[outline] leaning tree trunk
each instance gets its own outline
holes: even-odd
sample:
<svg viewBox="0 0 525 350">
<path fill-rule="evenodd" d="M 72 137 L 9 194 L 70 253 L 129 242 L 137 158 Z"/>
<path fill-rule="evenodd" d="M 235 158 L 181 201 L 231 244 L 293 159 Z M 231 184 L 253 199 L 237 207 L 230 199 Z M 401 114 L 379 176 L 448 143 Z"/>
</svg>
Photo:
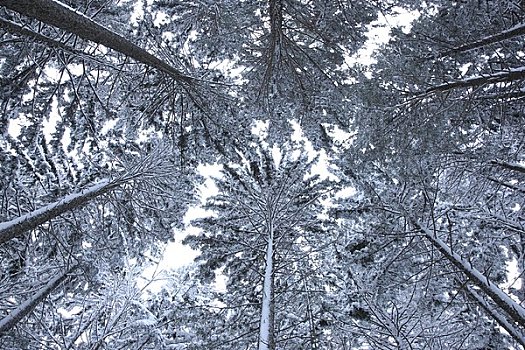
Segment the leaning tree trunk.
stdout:
<svg viewBox="0 0 525 350">
<path fill-rule="evenodd" d="M 192 79 L 166 62 L 148 52 L 124 37 L 95 22 L 90 18 L 60 2 L 55 0 L 0 0 L 0 6 L 4 6 L 25 16 L 27 16 L 77 35 L 81 38 L 103 45 L 158 70 L 168 74 L 180 83 L 188 83 Z"/>
<path fill-rule="evenodd" d="M 498 287 L 495 283 L 490 281 L 488 277 L 484 275 L 465 261 L 444 242 L 438 236 L 434 234 L 428 229 L 424 227 L 414 218 L 410 218 L 410 222 L 419 230 L 423 233 L 426 238 L 440 253 L 463 273 L 468 277 L 470 281 L 478 287 L 495 302 L 498 307 L 505 311 L 509 315 L 512 320 L 522 327 L 525 327 L 525 309 L 511 298 Z"/>
<path fill-rule="evenodd" d="M 10 330 L 26 316 L 43 300 L 59 286 L 68 276 L 72 272 L 78 267 L 76 265 L 65 272 L 53 278 L 42 288 L 32 296 L 17 307 L 7 316 L 0 320 L 0 335 Z"/>
<path fill-rule="evenodd" d="M 86 204 L 93 199 L 109 192 L 120 185 L 119 181 L 104 180 L 80 192 L 71 194 L 57 201 L 7 222 L 0 223 L 0 244 L 4 243 L 14 238 L 23 234 L 27 231 L 34 229 L 40 225 L 66 212 L 80 207 Z"/>
<path fill-rule="evenodd" d="M 495 309 L 485 300 L 473 289 L 469 286 L 465 286 L 465 291 L 467 295 L 478 303 L 485 312 L 498 322 L 499 325 L 503 328 L 521 345 L 525 348 L 525 337 L 522 331 L 518 329 L 502 315 L 499 311 Z"/>
</svg>

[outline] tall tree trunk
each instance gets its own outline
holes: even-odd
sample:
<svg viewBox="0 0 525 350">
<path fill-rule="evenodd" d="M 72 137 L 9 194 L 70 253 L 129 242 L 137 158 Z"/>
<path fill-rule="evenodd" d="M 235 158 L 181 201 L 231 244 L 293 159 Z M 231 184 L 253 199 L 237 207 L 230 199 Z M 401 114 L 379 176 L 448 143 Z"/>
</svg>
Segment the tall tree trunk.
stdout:
<svg viewBox="0 0 525 350">
<path fill-rule="evenodd" d="M 511 82 L 525 80 L 525 67 L 517 68 L 479 76 L 470 77 L 460 80 L 449 82 L 428 88 L 421 96 L 432 93 L 441 92 L 445 92 L 460 88 L 476 87 L 489 84 L 494 84 L 504 82 Z"/>
<path fill-rule="evenodd" d="M 495 309 L 474 290 L 470 286 L 465 286 L 465 290 L 468 296 L 476 301 L 487 313 L 489 315 L 498 322 L 499 325 L 503 328 L 520 344 L 525 348 L 525 337 L 521 331 L 520 331 L 510 322 L 501 314 Z"/>
<path fill-rule="evenodd" d="M 82 191 L 68 195 L 57 201 L 7 222 L 0 223 L 0 244 L 4 243 L 16 237 L 21 235 L 27 231 L 34 229 L 40 225 L 68 211 L 75 209 L 84 205 L 93 199 L 109 192 L 119 186 L 120 182 L 116 181 L 104 180 Z"/>
<path fill-rule="evenodd" d="M 442 53 L 432 57 L 434 59 L 438 58 L 442 58 L 454 54 L 464 52 L 478 48 L 510 39 L 520 36 L 525 35 L 525 24 L 521 24 L 509 29 L 493 35 L 487 36 L 481 39 L 459 46 L 448 50 Z"/>
<path fill-rule="evenodd" d="M 483 275 L 482 273 L 461 258 L 457 253 L 453 252 L 449 246 L 428 229 L 424 227 L 414 218 L 410 218 L 410 222 L 425 235 L 425 236 L 438 251 L 463 273 L 469 278 L 469 280 L 482 290 L 487 295 L 503 310 L 509 315 L 511 319 L 522 327 L 525 327 L 525 309 L 506 294 L 494 283 L 489 280 L 488 276 Z"/>
<path fill-rule="evenodd" d="M 266 264 L 263 285 L 263 289 L 261 314 L 259 332 L 259 343 L 258 350 L 275 350 L 274 318 L 274 250 L 274 232 L 273 223 L 270 215 L 269 223 L 267 248 L 266 253 Z"/>
<path fill-rule="evenodd" d="M 0 320 L 0 334 L 8 331 L 11 329 L 26 316 L 44 299 L 58 287 L 68 276 L 72 272 L 78 267 L 76 265 L 65 272 L 53 278 L 42 288 L 36 293 L 28 299 L 21 304 L 15 309 L 7 316 Z"/>
<path fill-rule="evenodd" d="M 153 55 L 124 37 L 95 22 L 81 13 L 58 1 L 54 0 L 0 0 L 0 5 L 24 15 L 38 20 L 77 35 L 81 38 L 103 45 L 156 69 L 168 74 L 181 83 L 188 83 L 192 79 L 166 62 Z"/>
</svg>

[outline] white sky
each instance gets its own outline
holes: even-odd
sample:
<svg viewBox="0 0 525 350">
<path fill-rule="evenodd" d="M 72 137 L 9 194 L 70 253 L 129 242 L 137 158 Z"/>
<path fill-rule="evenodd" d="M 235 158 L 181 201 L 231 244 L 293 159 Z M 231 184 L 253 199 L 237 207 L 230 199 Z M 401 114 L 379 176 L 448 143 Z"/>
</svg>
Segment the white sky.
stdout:
<svg viewBox="0 0 525 350">
<path fill-rule="evenodd" d="M 366 35 L 368 39 L 363 47 L 355 54 L 346 58 L 346 64 L 351 67 L 355 65 L 355 64 L 368 65 L 376 63 L 376 61 L 373 57 L 374 52 L 382 45 L 388 43 L 391 37 L 390 32 L 392 28 L 400 28 L 407 33 L 411 30 L 412 23 L 420 14 L 414 11 L 410 12 L 397 6 L 394 10 L 397 14 L 385 16 L 380 13 L 378 19 L 367 26 L 368 30 Z"/>
</svg>

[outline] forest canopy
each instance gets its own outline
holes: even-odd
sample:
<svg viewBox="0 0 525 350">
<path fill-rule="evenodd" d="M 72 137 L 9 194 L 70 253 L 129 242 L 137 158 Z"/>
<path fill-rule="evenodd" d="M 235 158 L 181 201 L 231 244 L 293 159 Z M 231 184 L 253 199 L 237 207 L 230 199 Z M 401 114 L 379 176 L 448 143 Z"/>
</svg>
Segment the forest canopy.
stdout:
<svg viewBox="0 0 525 350">
<path fill-rule="evenodd" d="M 525 3 L 521 0 L 427 0 L 327 0 L 0 0 L 0 349 L 311 349 L 499 349 L 525 348 L 525 103 Z M 163 268 L 161 261 L 182 259 L 168 252 L 175 243 L 194 249 L 195 261 L 180 268 Z M 201 170 L 215 168 L 213 175 Z"/>
</svg>

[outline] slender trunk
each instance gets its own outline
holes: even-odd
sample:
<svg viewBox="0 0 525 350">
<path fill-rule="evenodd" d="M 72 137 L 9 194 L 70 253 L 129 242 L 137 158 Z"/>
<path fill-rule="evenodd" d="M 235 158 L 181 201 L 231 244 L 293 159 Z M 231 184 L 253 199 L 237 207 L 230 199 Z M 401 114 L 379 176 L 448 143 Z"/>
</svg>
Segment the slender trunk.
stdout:
<svg viewBox="0 0 525 350">
<path fill-rule="evenodd" d="M 93 199 L 109 192 L 119 186 L 120 182 L 113 182 L 108 180 L 104 180 L 80 192 L 71 194 L 55 202 L 9 221 L 0 223 L 0 244 L 4 243 L 23 234 L 27 231 L 32 230 L 44 223 L 66 212 L 80 207 L 86 204 Z"/>
<path fill-rule="evenodd" d="M 516 171 L 521 173 L 525 174 L 525 166 L 522 165 L 517 163 L 513 163 L 502 161 L 497 160 L 493 160 L 492 159 L 491 164 L 500 166 L 510 170 Z"/>
<path fill-rule="evenodd" d="M 475 290 L 468 286 L 466 286 L 465 290 L 467 294 L 479 304 L 491 317 L 497 321 L 499 325 L 503 328 L 520 344 L 525 348 L 525 337 L 521 331 L 520 331 L 510 322 L 502 315 L 483 299 Z"/>
<path fill-rule="evenodd" d="M 489 280 L 488 276 L 484 275 L 470 264 L 464 260 L 439 238 L 428 229 L 420 225 L 418 221 L 411 217 L 410 220 L 415 227 L 422 232 L 431 243 L 439 251 L 454 265 L 463 273 L 478 287 L 487 295 L 503 310 L 510 316 L 512 320 L 519 324 L 520 326 L 525 327 L 525 309 L 513 300 L 494 283 Z"/>
<path fill-rule="evenodd" d="M 188 83 L 192 79 L 166 62 L 151 54 L 124 37 L 110 30 L 68 6 L 56 0 L 0 0 L 0 5 L 17 12 L 23 15 L 27 16 L 77 35 L 81 38 L 103 45 L 156 69 L 168 74 L 178 81 Z"/>
<path fill-rule="evenodd" d="M 272 219 L 270 219 L 266 256 L 266 264 L 264 276 L 261 314 L 259 332 L 259 343 L 258 350 L 275 350 L 274 325 L 274 236 Z"/>
<path fill-rule="evenodd" d="M 76 267 L 76 266 L 67 271 L 53 278 L 42 288 L 38 292 L 28 299 L 21 304 L 15 309 L 7 316 L 0 320 L 0 334 L 8 331 L 11 329 L 26 316 L 44 299 L 58 287 L 68 276 Z"/>
<path fill-rule="evenodd" d="M 525 35 L 525 26 L 523 23 L 512 28 L 490 36 L 453 48 L 438 55 L 433 57 L 434 59 L 438 58 L 442 58 L 450 55 L 471 50 L 485 46 L 491 44 L 496 43 L 510 39 L 519 36 Z"/>
<path fill-rule="evenodd" d="M 439 92 L 444 92 L 459 88 L 477 87 L 483 85 L 490 84 L 494 84 L 502 82 L 511 82 L 525 79 L 525 68 L 523 67 L 514 69 L 480 76 L 476 76 L 467 78 L 461 80 L 448 82 L 440 85 L 434 86 L 426 90 L 424 94 L 434 93 Z"/>
<path fill-rule="evenodd" d="M 305 290 L 306 300 L 307 316 L 309 324 L 310 332 L 310 349 L 312 350 L 316 350 L 318 349 L 317 342 L 317 337 L 314 320 L 311 299 L 310 294 L 307 282 L 307 278 L 304 274 L 303 277 L 303 285 Z"/>
</svg>

